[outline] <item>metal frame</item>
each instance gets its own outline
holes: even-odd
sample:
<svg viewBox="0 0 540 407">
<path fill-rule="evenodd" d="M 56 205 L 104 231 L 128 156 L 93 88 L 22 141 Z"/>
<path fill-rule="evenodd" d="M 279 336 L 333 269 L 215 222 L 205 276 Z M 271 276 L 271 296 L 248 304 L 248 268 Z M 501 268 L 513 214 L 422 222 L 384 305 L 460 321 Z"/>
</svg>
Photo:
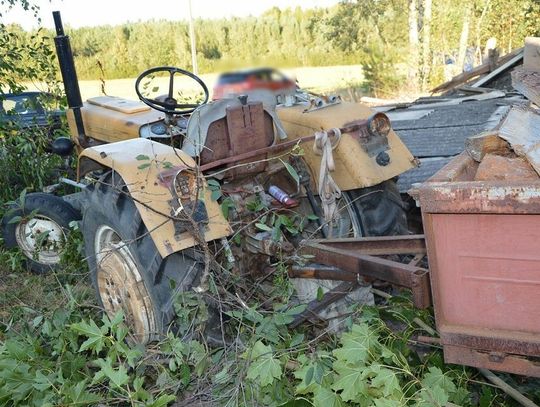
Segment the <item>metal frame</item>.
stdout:
<svg viewBox="0 0 540 407">
<path fill-rule="evenodd" d="M 418 262 L 426 255 L 426 248 L 424 235 L 408 235 L 404 236 L 354 238 L 327 239 L 303 241 L 300 245 L 300 254 L 311 256 L 314 263 L 322 264 L 323 266 L 312 265 L 291 267 L 288 275 L 293 278 L 310 278 L 343 281 L 338 287 L 326 293 L 320 301 L 316 300 L 309 303 L 305 311 L 298 316 L 291 325 L 296 326 L 313 316 L 319 311 L 348 293 L 361 283 L 373 280 L 383 280 L 399 286 L 412 289 L 414 305 L 419 308 L 428 308 L 431 304 L 429 270 L 417 266 Z M 416 254 L 413 260 L 407 264 L 377 256 L 403 255 L 404 254 Z"/>
</svg>

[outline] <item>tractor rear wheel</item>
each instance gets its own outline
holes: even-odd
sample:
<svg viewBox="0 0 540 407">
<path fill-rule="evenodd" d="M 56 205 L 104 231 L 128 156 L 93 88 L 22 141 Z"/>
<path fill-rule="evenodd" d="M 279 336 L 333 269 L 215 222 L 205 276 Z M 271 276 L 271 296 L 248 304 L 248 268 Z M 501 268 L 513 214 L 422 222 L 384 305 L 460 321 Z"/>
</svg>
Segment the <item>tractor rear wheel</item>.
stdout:
<svg viewBox="0 0 540 407">
<path fill-rule="evenodd" d="M 356 237 L 402 235 L 408 233 L 407 220 L 405 208 L 395 181 L 389 180 L 378 185 L 346 192 L 348 199 L 352 204 L 357 218 L 361 227 L 360 234 Z"/>
<path fill-rule="evenodd" d="M 375 186 L 344 192 L 338 203 L 339 214 L 332 230 L 331 238 L 337 238 L 399 235 L 408 233 L 406 214 L 396 183 L 391 179 Z M 345 297 L 331 304 L 324 310 L 317 314 L 322 318 L 328 320 L 330 329 L 340 330 L 340 315 L 346 314 L 352 304 L 373 304 L 374 300 L 370 284 L 354 290 Z M 329 280 L 303 279 L 293 279 L 293 284 L 300 302 L 307 303 L 317 298 L 320 290 L 326 292 L 338 286 L 340 282 Z M 314 237 L 313 231 L 307 230 L 310 238 Z M 302 202 L 303 209 L 308 203 Z"/>
<path fill-rule="evenodd" d="M 98 300 L 104 311 L 112 318 L 119 310 L 123 312 L 134 342 L 146 343 L 159 339 L 166 330 L 174 315 L 174 303 L 176 294 L 189 289 L 193 285 L 201 270 L 201 265 L 185 253 L 175 253 L 163 258 L 158 252 L 155 245 L 146 228 L 123 180 L 117 173 L 111 171 L 103 176 L 93 187 L 88 188 L 87 206 L 83 215 L 82 231 L 85 243 L 85 248 L 93 283 L 98 295 Z"/>
</svg>

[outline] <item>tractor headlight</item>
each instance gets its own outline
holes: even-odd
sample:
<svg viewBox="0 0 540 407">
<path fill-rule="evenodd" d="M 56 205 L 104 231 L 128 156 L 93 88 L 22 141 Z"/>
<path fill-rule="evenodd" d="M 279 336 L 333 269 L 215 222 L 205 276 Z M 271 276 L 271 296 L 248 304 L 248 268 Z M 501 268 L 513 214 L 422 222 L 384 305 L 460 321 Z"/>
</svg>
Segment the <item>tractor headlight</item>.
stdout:
<svg viewBox="0 0 540 407">
<path fill-rule="evenodd" d="M 387 137 L 391 129 L 391 124 L 389 119 L 384 113 L 378 112 L 369 117 L 367 123 L 367 128 L 370 135 L 375 136 Z"/>
<path fill-rule="evenodd" d="M 175 218 L 173 222 L 175 229 L 175 235 L 179 235 L 189 230 L 193 231 L 194 224 L 201 225 L 208 223 L 208 213 L 203 199 L 200 199 L 197 195 L 202 196 L 204 189 L 203 178 L 197 176 L 197 174 L 193 169 L 185 168 L 178 171 L 175 176 L 172 183 L 172 190 L 174 198 L 170 201 L 171 207 L 171 215 Z"/>
<path fill-rule="evenodd" d="M 188 200 L 195 200 L 197 192 L 202 189 L 202 185 L 197 185 L 197 177 L 195 171 L 185 168 L 187 169 L 182 169 L 177 172 L 173 180 L 173 187 L 179 199 L 183 201 Z"/>
</svg>

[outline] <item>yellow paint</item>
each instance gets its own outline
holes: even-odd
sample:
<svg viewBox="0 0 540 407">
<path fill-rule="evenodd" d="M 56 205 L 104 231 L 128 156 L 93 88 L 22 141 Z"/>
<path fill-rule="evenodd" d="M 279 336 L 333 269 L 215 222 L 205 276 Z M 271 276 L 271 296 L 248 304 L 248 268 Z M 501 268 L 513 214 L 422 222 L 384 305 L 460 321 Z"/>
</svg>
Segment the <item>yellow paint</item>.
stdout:
<svg viewBox="0 0 540 407">
<path fill-rule="evenodd" d="M 131 140 L 107 144 L 85 149 L 79 157 L 79 164 L 84 160 L 92 160 L 119 173 L 125 182 L 140 214 L 161 256 L 165 257 L 172 253 L 180 251 L 195 245 L 193 237 L 187 232 L 175 238 L 174 227 L 171 219 L 164 215 L 170 215 L 171 207 L 169 203 L 172 197 L 169 189 L 159 184 L 158 179 L 159 173 L 166 170 L 163 165 L 168 162 L 175 166 L 183 166 L 196 167 L 195 161 L 180 150 L 155 142 L 145 139 L 138 138 Z M 212 201 L 210 190 L 204 185 L 204 200 L 208 214 L 209 221 L 205 234 L 206 241 L 210 241 L 231 235 L 232 230 L 229 224 L 222 214 L 221 209 L 217 202 Z M 151 161 L 135 159 L 141 154 L 149 157 Z M 149 167 L 143 169 L 137 168 L 145 163 L 151 163 Z"/>
<path fill-rule="evenodd" d="M 96 140 L 107 142 L 114 142 L 138 138 L 141 126 L 164 119 L 164 114 L 155 110 L 149 109 L 139 109 L 133 108 L 131 113 L 119 110 L 120 108 L 116 106 L 119 100 L 138 104 L 138 102 L 134 102 L 123 99 L 108 97 L 101 97 L 93 103 L 85 103 L 81 110 L 85 131 L 87 136 Z M 76 135 L 77 133 L 73 112 L 70 108 L 67 113 L 68 124 L 72 135 Z M 108 107 L 104 107 L 104 102 L 107 106 L 105 99 L 109 99 Z"/>
<path fill-rule="evenodd" d="M 336 166 L 332 176 L 342 190 L 351 190 L 375 185 L 392 178 L 416 166 L 414 157 L 392 129 L 388 137 L 390 162 L 387 166 L 381 166 L 377 164 L 374 157 L 370 157 L 350 134 L 343 134 L 340 142 L 333 153 Z M 356 103 L 342 102 L 338 104 L 304 113 L 306 106 L 281 107 L 276 110 L 285 128 L 289 140 L 312 135 L 316 131 L 343 127 L 346 123 L 367 118 L 375 112 L 364 105 Z M 314 177 L 314 182 L 318 181 L 321 157 L 313 152 L 313 142 L 307 142 L 302 144 L 305 154 L 304 158 Z"/>
</svg>

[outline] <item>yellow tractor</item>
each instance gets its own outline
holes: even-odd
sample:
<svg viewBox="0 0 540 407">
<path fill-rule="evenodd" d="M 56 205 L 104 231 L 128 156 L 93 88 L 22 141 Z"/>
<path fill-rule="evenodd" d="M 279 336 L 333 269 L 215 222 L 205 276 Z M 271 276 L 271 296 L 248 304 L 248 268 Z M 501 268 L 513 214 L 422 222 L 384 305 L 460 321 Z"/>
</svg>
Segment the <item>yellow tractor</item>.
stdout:
<svg viewBox="0 0 540 407">
<path fill-rule="evenodd" d="M 122 309 L 136 341 L 150 342 L 166 331 L 174 316 L 174 300 L 177 293 L 189 290 L 206 291 L 211 273 L 232 272 L 246 278 L 273 272 L 278 261 L 291 269 L 310 261 L 297 255 L 297 248 L 307 239 L 407 234 L 406 216 L 394 178 L 416 165 L 414 158 L 391 128 L 387 117 L 359 104 L 345 102 L 335 98 L 318 98 L 298 90 L 285 94 L 257 91 L 231 98 L 208 102 L 208 89 L 201 79 L 192 73 L 176 67 L 157 67 L 146 71 L 137 78 L 135 85 L 140 102 L 106 96 L 92 98 L 82 104 L 68 38 L 64 33 L 59 14 L 55 12 L 57 51 L 69 105 L 68 118 L 72 138 L 55 140 L 54 152 L 67 156 L 74 146 L 78 154 L 78 180 L 62 180 L 83 189 L 76 196 L 64 197 L 44 193 L 28 194 L 22 208 L 2 220 L 5 244 L 20 247 L 32 269 L 42 272 L 57 265 L 69 222 L 80 218 L 87 259 L 100 304 L 110 316 Z M 307 303 L 318 295 L 319 286 L 326 290 L 335 286 L 335 280 L 293 279 L 299 299 Z M 182 75 L 200 85 L 203 96 L 197 103 L 182 100 L 176 83 Z M 164 76 L 167 90 L 165 95 L 151 97 L 148 83 Z M 364 286 L 352 300 L 368 302 L 373 301 Z"/>
</svg>

